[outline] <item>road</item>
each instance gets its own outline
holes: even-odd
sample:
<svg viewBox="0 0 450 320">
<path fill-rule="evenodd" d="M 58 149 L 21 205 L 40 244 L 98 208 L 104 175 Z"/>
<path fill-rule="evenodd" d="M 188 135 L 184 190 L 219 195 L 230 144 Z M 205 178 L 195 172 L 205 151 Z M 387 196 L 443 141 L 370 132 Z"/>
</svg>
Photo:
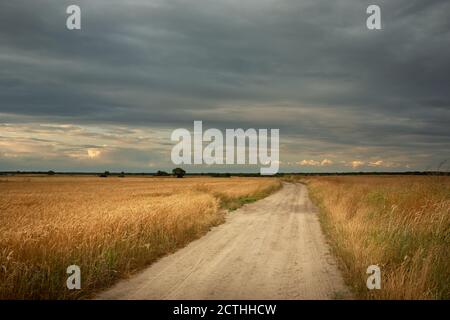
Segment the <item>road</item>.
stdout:
<svg viewBox="0 0 450 320">
<path fill-rule="evenodd" d="M 122 280 L 113 287 L 99 294 L 96 299 L 321 299 L 350 298 L 350 293 L 345 285 L 321 230 L 316 209 L 309 199 L 306 187 L 300 184 L 285 183 L 281 190 L 264 199 L 248 205 L 228 214 L 225 223 L 212 229 L 209 233 L 176 252 L 161 259 L 143 271 L 127 280 Z"/>
</svg>

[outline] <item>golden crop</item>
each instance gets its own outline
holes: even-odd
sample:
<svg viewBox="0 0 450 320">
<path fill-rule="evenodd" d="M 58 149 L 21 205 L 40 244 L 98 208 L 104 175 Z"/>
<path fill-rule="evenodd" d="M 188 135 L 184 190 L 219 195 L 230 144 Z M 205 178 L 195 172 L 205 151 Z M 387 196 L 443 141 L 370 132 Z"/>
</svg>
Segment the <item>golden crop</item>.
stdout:
<svg viewBox="0 0 450 320">
<path fill-rule="evenodd" d="M 49 177 L 0 177 L 0 299 L 64 299 L 89 297 L 93 292 L 112 284 L 117 279 L 144 267 L 164 255 L 199 237 L 212 227 L 222 222 L 224 217 L 223 208 L 235 208 L 243 203 L 263 197 L 280 186 L 278 180 L 261 178 L 186 178 L 182 179 L 166 178 L 134 177 L 118 178 L 76 177 L 53 176 Z M 82 290 L 67 290 L 66 285 L 66 268 L 73 264 L 81 266 Z"/>
<path fill-rule="evenodd" d="M 306 180 L 311 195 L 321 208 L 322 225 L 342 263 L 348 283 L 352 285 L 360 298 L 379 299 L 450 299 L 450 177 L 428 176 L 421 177 L 407 176 L 336 176 L 334 177 L 313 177 Z M 368 290 L 365 285 L 367 277 L 366 270 L 369 265 L 377 265 L 381 268 L 382 290 Z"/>
</svg>

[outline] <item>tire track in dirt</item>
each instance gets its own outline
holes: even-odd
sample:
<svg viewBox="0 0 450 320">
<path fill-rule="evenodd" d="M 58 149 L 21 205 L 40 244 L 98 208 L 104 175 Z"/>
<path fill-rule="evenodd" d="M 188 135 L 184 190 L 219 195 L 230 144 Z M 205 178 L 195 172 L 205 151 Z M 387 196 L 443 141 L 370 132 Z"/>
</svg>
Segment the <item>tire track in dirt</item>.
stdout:
<svg viewBox="0 0 450 320">
<path fill-rule="evenodd" d="M 113 287 L 99 294 L 96 299 L 315 299 L 350 298 L 350 293 L 344 282 L 322 233 L 318 219 L 317 212 L 309 199 L 306 187 L 300 184 L 285 183 L 282 189 L 269 197 L 243 207 L 227 215 L 226 223 L 212 229 L 209 233 L 176 252 L 161 259 L 143 271 L 127 280 L 122 280 Z"/>
</svg>

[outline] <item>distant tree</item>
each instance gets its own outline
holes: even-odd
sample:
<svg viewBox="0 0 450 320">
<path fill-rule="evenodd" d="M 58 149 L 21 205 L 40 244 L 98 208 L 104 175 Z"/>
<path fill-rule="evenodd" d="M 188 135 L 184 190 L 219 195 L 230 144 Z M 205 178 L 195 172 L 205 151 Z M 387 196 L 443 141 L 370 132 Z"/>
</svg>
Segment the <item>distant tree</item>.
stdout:
<svg viewBox="0 0 450 320">
<path fill-rule="evenodd" d="M 158 170 L 155 175 L 158 176 L 169 176 L 169 175 L 168 173 L 164 171 Z"/>
<path fill-rule="evenodd" d="M 52 170 L 50 170 L 46 173 L 49 175 L 55 175 L 55 172 Z"/>
<path fill-rule="evenodd" d="M 172 170 L 173 175 L 174 175 L 178 178 L 183 178 L 183 177 L 186 173 L 186 171 L 181 168 L 176 168 Z"/>
<path fill-rule="evenodd" d="M 231 174 L 229 173 L 210 173 L 209 176 L 214 177 L 220 177 L 227 178 L 231 177 Z"/>
<path fill-rule="evenodd" d="M 109 171 L 105 171 L 105 172 L 99 175 L 99 177 L 107 177 L 111 174 L 110 173 Z"/>
<path fill-rule="evenodd" d="M 122 171 L 119 175 L 119 177 L 125 177 L 125 172 Z"/>
</svg>

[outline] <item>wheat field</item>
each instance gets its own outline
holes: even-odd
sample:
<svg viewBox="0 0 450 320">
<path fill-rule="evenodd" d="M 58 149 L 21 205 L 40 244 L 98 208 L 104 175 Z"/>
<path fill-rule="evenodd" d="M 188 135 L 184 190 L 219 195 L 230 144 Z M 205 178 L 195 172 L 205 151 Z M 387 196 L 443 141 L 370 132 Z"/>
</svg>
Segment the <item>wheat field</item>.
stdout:
<svg viewBox="0 0 450 320">
<path fill-rule="evenodd" d="M 308 186 L 312 198 L 320 206 L 322 225 L 339 260 L 340 259 L 347 282 L 351 285 L 359 298 L 368 299 L 450 299 L 450 177 L 440 176 L 426 176 L 422 177 L 408 176 L 335 176 L 333 177 L 313 177 L 303 180 Z M 381 290 L 368 290 L 366 286 L 366 270 L 369 265 L 378 265 L 381 269 Z"/>
<path fill-rule="evenodd" d="M 206 233 L 210 228 L 223 222 L 225 209 L 234 209 L 245 203 L 264 197 L 280 187 L 280 182 L 275 179 L 265 178 L 206 178 L 194 177 L 181 179 L 144 177 L 109 178 L 53 176 L 0 177 L 0 299 L 71 299 L 90 298 L 93 293 L 110 285 L 119 278 L 125 277 Z M 82 290 L 68 290 L 66 286 L 66 267 L 74 264 L 81 267 Z"/>
</svg>

